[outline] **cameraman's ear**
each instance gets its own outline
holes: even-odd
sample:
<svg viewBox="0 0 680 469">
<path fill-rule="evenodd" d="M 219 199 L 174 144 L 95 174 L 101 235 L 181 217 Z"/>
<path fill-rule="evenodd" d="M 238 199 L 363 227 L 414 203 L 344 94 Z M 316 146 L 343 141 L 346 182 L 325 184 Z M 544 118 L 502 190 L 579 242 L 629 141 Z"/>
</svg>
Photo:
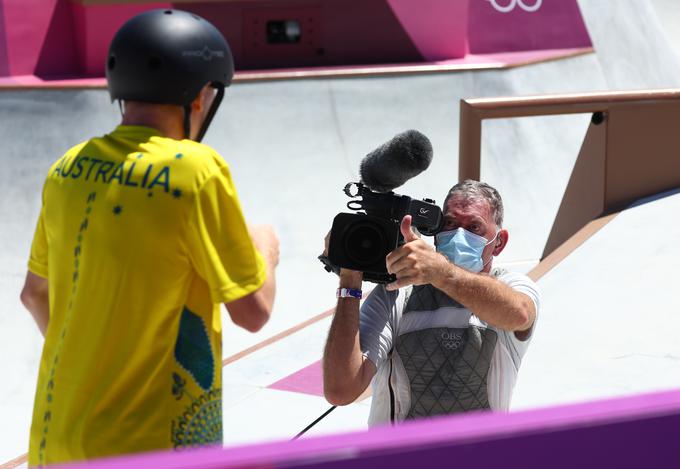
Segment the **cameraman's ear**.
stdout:
<svg viewBox="0 0 680 469">
<path fill-rule="evenodd" d="M 504 249 L 509 239 L 509 232 L 505 229 L 501 229 L 498 234 L 495 243 L 493 252 L 493 256 L 498 256 Z"/>
</svg>

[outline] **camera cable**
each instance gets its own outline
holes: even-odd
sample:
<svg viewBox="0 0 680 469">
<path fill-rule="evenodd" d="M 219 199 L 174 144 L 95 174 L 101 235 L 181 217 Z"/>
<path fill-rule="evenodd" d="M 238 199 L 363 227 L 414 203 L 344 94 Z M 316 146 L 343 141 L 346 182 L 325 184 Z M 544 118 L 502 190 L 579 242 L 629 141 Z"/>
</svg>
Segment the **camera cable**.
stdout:
<svg viewBox="0 0 680 469">
<path fill-rule="evenodd" d="M 296 440 L 306 433 L 306 432 L 314 426 L 332 412 L 337 406 L 333 405 L 335 406 L 332 406 L 326 411 L 311 423 L 295 436 L 292 440 Z"/>
</svg>

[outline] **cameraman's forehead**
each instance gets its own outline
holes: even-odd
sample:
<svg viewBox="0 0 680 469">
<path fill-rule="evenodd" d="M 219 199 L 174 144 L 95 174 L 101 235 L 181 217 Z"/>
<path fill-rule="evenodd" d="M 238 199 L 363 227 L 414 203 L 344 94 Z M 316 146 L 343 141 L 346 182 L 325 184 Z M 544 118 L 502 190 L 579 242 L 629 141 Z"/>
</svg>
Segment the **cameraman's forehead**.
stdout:
<svg viewBox="0 0 680 469">
<path fill-rule="evenodd" d="M 444 216 L 455 219 L 466 218 L 481 218 L 485 221 L 493 223 L 493 219 L 489 202 L 483 198 L 477 198 L 465 197 L 460 194 L 453 194 L 446 202 L 444 209 Z"/>
</svg>

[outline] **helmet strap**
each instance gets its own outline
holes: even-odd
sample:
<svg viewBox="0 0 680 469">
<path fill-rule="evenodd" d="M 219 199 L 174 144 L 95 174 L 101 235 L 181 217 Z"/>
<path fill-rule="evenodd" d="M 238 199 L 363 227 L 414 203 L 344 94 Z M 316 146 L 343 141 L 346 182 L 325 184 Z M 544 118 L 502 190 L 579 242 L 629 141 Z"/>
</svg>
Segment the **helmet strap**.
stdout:
<svg viewBox="0 0 680 469">
<path fill-rule="evenodd" d="M 191 137 L 190 130 L 191 124 L 190 120 L 191 112 L 191 105 L 189 104 L 184 106 L 184 120 L 183 124 L 184 130 L 184 138 L 186 139 L 190 139 Z"/>
<path fill-rule="evenodd" d="M 196 139 L 197 142 L 201 142 L 206 132 L 224 97 L 224 86 L 220 83 L 212 83 L 212 86 L 217 89 L 217 93 L 205 118 Z"/>
</svg>

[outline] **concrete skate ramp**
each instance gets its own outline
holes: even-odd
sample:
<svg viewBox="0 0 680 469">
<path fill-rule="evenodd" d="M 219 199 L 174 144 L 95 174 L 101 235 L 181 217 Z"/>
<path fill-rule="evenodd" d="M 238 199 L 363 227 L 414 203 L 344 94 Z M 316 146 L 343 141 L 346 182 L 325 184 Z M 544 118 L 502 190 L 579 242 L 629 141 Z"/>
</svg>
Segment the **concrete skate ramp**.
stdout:
<svg viewBox="0 0 680 469">
<path fill-rule="evenodd" d="M 660 21 L 662 28 L 662 32 L 674 48 L 676 55 L 680 53 L 680 3 L 674 0 L 650 0 L 657 13 L 658 20 Z"/>
<path fill-rule="evenodd" d="M 431 197 L 441 202 L 448 188 L 457 180 L 458 99 L 465 97 L 504 96 L 678 85 L 679 75 L 673 72 L 677 66 L 656 30 L 630 28 L 631 21 L 653 26 L 659 24 L 654 11 L 641 1 L 602 2 L 590 0 L 579 2 L 598 54 L 508 70 L 419 76 L 288 81 L 238 84 L 229 89 L 224 104 L 206 138 L 229 162 L 249 221 L 275 224 L 282 241 L 277 303 L 272 321 L 257 335 L 242 333 L 225 320 L 224 355 L 230 355 L 332 307 L 337 279 L 323 271 L 316 259 L 333 216 L 344 209 L 343 184 L 357 178 L 359 161 L 365 154 L 404 129 L 415 128 L 430 136 L 436 156 L 430 169 L 397 191 L 416 197 Z M 41 185 L 49 165 L 72 145 L 88 137 L 110 131 L 119 120 L 118 108 L 110 104 L 105 91 L 43 91 L 0 91 L 0 138 L 3 169 L 0 173 L 0 237 L 3 247 L 0 261 L 0 348 L 4 385 L 0 393 L 0 415 L 4 416 L 0 462 L 25 452 L 42 339 L 18 299 L 40 201 Z M 502 120 L 485 124 L 482 178 L 498 187 L 506 202 L 506 225 L 511 231 L 511 243 L 497 262 L 526 271 L 538 262 L 591 116 L 578 116 Z M 559 331 L 538 333 L 519 386 L 531 386 L 543 378 L 537 370 L 545 369 L 542 351 Z M 546 290 L 545 308 L 551 309 L 560 290 L 550 285 Z M 522 394 L 524 406 L 540 404 L 542 396 Z M 554 372 L 544 385 L 566 382 L 570 377 Z M 614 46 L 626 38 L 628 48 L 624 51 Z M 611 334 L 616 335 L 616 321 L 611 321 Z M 610 389 L 618 385 L 608 382 L 602 385 Z M 612 277 L 594 277 L 608 283 Z M 540 321 L 550 324 L 547 313 Z M 659 47 L 649 50 L 650 40 Z M 580 261 L 590 266 L 587 255 Z M 594 381 L 583 386 L 600 386 Z"/>
<path fill-rule="evenodd" d="M 680 307 L 675 271 L 678 257 L 677 241 L 680 237 L 680 222 L 674 214 L 680 213 L 680 189 L 641 201 L 619 214 L 539 281 L 544 297 L 544 314 L 539 318 L 537 334 L 523 363 L 513 401 L 513 408 L 543 406 L 674 388 L 680 383 L 680 343 L 677 339 L 677 330 L 680 323 L 677 313 Z"/>
<path fill-rule="evenodd" d="M 430 170 L 401 187 L 399 192 L 416 197 L 431 197 L 441 202 L 446 192 L 457 180 L 458 99 L 467 96 L 529 94 L 564 90 L 562 76 L 573 75 L 568 91 L 588 90 L 594 81 L 603 84 L 593 55 L 502 72 L 447 74 L 426 76 L 287 81 L 239 85 L 229 89 L 226 99 L 205 141 L 216 147 L 230 164 L 249 221 L 275 224 L 281 239 L 281 258 L 277 303 L 272 321 L 258 335 L 248 335 L 225 323 L 224 354 L 229 355 L 332 307 L 338 279 L 326 273 L 316 259 L 334 215 L 345 210 L 347 199 L 341 190 L 348 181 L 357 180 L 359 163 L 364 155 L 399 132 L 414 127 L 430 137 L 436 153 Z M 119 118 L 118 107 L 110 104 L 106 91 L 54 91 L 0 92 L 0 119 L 7 124 L 0 131 L 4 147 L 0 205 L 4 225 L 0 236 L 5 248 L 2 265 L 2 319 L 0 325 L 3 336 L 1 355 L 11 378 L 12 400 L 2 399 L 3 415 L 16 415 L 16 409 L 23 408 L 21 418 L 13 425 L 23 429 L 20 442 L 24 443 L 32 401 L 41 340 L 18 299 L 40 201 L 42 181 L 51 162 L 58 158 L 68 147 L 90 136 L 105 133 L 115 126 Z M 493 179 L 507 199 L 507 222 L 516 242 L 501 259 L 506 262 L 523 262 L 527 271 L 539 258 L 590 116 L 512 122 L 510 128 L 488 133 L 494 143 L 485 156 Z M 541 221 L 528 228 L 520 220 L 532 212 Z M 532 185 L 531 181 L 545 181 L 546 191 Z M 8 357 L 17 357 L 22 363 L 12 362 Z M 542 157 L 549 147 L 550 159 Z M 496 148 L 498 139 L 507 142 Z"/>
</svg>

